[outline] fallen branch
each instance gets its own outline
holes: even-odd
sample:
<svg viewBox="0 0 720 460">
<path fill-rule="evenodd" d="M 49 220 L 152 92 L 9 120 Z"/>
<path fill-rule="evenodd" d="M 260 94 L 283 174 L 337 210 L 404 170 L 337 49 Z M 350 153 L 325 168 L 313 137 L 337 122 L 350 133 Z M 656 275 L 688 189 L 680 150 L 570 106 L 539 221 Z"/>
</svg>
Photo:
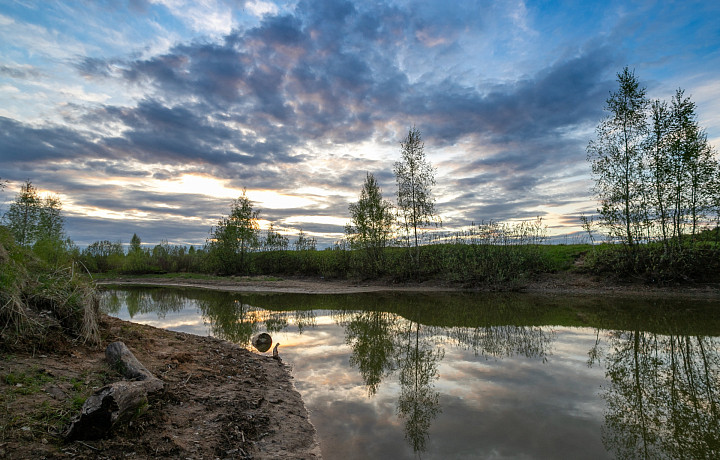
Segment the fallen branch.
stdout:
<svg viewBox="0 0 720 460">
<path fill-rule="evenodd" d="M 74 418 L 65 437 L 67 440 L 86 439 L 96 439 L 107 436 L 113 428 L 130 420 L 144 410 L 148 404 L 148 395 L 159 392 L 164 388 L 164 384 L 142 365 L 123 342 L 113 342 L 106 348 L 106 357 L 111 365 L 117 368 L 125 378 L 132 380 L 116 382 L 106 386 L 97 391 L 86 400 L 79 415 Z"/>
</svg>

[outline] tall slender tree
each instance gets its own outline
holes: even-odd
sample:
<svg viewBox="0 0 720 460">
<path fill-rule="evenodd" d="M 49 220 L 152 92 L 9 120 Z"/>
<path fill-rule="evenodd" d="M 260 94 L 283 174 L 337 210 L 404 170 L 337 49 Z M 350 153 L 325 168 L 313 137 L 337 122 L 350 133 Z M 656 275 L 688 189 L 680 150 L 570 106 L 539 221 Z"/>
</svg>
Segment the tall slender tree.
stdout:
<svg viewBox="0 0 720 460">
<path fill-rule="evenodd" d="M 592 170 L 595 180 L 595 192 L 602 206 L 598 211 L 604 224 L 610 231 L 611 236 L 617 237 L 630 246 L 644 233 L 642 227 L 644 220 L 643 155 L 642 147 L 648 130 L 646 114 L 648 105 L 645 88 L 641 87 L 634 73 L 626 67 L 617 76 L 619 87 L 607 100 L 605 110 L 609 112 L 608 117 L 596 128 L 597 140 L 591 141 L 587 148 L 588 158 L 592 163 Z"/>
<path fill-rule="evenodd" d="M 12 233 L 17 243 L 22 246 L 32 246 L 38 237 L 40 216 L 43 202 L 29 179 L 22 185 L 20 191 L 4 216 L 4 221 Z"/>
<path fill-rule="evenodd" d="M 398 188 L 397 193 L 397 198 L 399 225 L 403 229 L 406 246 L 415 246 L 414 257 L 414 263 L 419 265 L 419 230 L 424 226 L 440 222 L 436 217 L 432 189 L 435 184 L 434 169 L 425 157 L 424 148 L 420 131 L 414 126 L 401 143 L 401 161 L 395 163 L 394 172 Z"/>
<path fill-rule="evenodd" d="M 688 230 L 693 237 L 697 233 L 699 224 L 706 218 L 713 205 L 716 193 L 714 184 L 717 165 L 713 150 L 708 144 L 705 132 L 700 128 L 695 110 L 695 103 L 685 96 L 683 89 L 678 89 L 671 102 L 671 117 L 669 137 L 669 158 L 671 173 L 672 192 L 671 207 L 672 211 L 673 233 L 680 244 L 684 235 Z"/>
<path fill-rule="evenodd" d="M 670 129 L 670 109 L 665 101 L 655 100 L 651 103 L 650 116 L 650 132 L 646 146 L 646 154 L 648 170 L 648 177 L 652 190 L 650 202 L 649 218 L 656 222 L 663 243 L 666 247 L 670 236 L 668 202 L 670 183 L 670 164 L 668 160 L 668 137 Z"/>
</svg>

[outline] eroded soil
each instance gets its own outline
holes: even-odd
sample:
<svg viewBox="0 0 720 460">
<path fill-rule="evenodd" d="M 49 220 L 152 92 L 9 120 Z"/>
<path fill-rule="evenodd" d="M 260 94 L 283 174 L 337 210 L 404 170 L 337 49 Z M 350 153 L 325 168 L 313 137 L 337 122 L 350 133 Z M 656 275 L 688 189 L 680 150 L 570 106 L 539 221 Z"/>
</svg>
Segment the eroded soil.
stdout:
<svg viewBox="0 0 720 460">
<path fill-rule="evenodd" d="M 221 340 L 162 330 L 105 316 L 102 321 L 103 344 L 98 348 L 57 340 L 43 351 L 3 353 L 0 363 L 0 458 L 19 459 L 34 458 L 121 459 L 136 458 L 231 459 L 245 458 L 266 459 L 308 459 L 321 458 L 316 436 L 299 393 L 294 389 L 287 365 L 267 355 L 258 354 Z M 165 389 L 160 396 L 150 400 L 149 406 L 128 425 L 117 430 L 107 439 L 64 443 L 61 436 L 67 420 L 78 412 L 83 397 L 106 384 L 122 378 L 105 362 L 104 347 L 115 340 L 123 341 L 150 371 L 165 382 Z"/>
</svg>

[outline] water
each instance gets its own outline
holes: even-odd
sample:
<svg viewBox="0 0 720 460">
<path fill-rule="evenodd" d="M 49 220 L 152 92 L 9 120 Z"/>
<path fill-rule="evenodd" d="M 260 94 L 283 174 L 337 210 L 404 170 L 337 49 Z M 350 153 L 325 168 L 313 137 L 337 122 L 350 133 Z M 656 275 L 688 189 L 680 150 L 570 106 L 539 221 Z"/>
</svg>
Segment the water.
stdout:
<svg viewBox="0 0 720 460">
<path fill-rule="evenodd" d="M 455 294 L 270 295 L 229 293 L 187 289 L 124 288 L 106 291 L 106 306 L 112 314 L 123 319 L 189 333 L 215 336 L 248 346 L 252 335 L 267 331 L 279 345 L 284 362 L 291 364 L 296 387 L 305 401 L 326 459 L 408 458 L 447 459 L 478 458 L 554 459 L 559 458 L 718 458 L 720 454 L 720 302 L 536 297 L 523 295 Z"/>
</svg>

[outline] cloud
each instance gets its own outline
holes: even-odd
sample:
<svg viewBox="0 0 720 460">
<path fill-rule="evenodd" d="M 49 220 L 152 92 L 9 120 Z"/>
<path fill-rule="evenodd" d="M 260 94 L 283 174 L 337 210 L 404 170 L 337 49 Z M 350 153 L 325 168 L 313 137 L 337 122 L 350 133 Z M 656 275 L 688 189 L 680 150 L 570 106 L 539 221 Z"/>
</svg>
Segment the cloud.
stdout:
<svg viewBox="0 0 720 460">
<path fill-rule="evenodd" d="M 343 217 L 360 188 L 366 170 L 376 175 L 390 200 L 395 186 L 391 171 L 403 136 L 413 124 L 421 130 L 428 156 L 438 168 L 438 211 L 455 223 L 543 214 L 548 203 L 563 206 L 587 199 L 580 177 L 586 177 L 585 146 L 614 82 L 614 73 L 627 58 L 620 25 L 601 36 L 585 36 L 581 42 L 551 41 L 538 18 L 552 20 L 526 5 L 499 3 L 481 8 L 469 3 L 408 5 L 339 1 L 305 1 L 283 6 L 255 1 L 231 10 L 229 2 L 209 1 L 196 6 L 182 1 L 131 1 L 115 7 L 97 6 L 87 12 L 94 38 L 108 17 L 128 19 L 116 39 L 123 46 L 89 48 L 79 37 L 73 37 L 71 51 L 58 52 L 49 26 L 3 16 L 11 28 L 3 37 L 35 30 L 43 39 L 43 54 L 61 63 L 61 80 L 48 64 L 38 66 L 13 59 L 0 66 L 0 78 L 13 79 L 9 92 L 27 81 L 48 94 L 32 95 L 41 102 L 42 115 L 0 118 L 0 167 L 11 180 L 48 181 L 46 186 L 69 192 L 87 177 L 115 181 L 94 194 L 114 193 L 117 183 L 140 192 L 144 181 L 175 180 L 183 174 L 212 175 L 232 187 L 302 194 L 311 189 L 316 203 L 326 194 L 326 207 L 272 209 L 265 215 L 277 220 L 306 215 Z M 123 205 L 134 210 L 142 200 L 138 195 L 96 204 L 118 212 Z M 170 199 L 153 190 L 141 212 L 159 212 Z M 200 200 L 205 209 L 188 204 L 183 216 L 210 208 L 223 213 L 225 202 Z M 338 231 L 338 226 L 316 221 L 306 226 L 317 233 Z M 58 37 L 70 33 L 64 22 Z M 553 44 L 540 51 L 542 38 Z M 77 80 L 66 82 L 68 68 Z M 218 14 L 228 13 L 222 21 L 214 22 Z M 638 24 L 631 16 L 622 23 Z M 526 56 L 541 51 L 541 59 Z"/>
</svg>

